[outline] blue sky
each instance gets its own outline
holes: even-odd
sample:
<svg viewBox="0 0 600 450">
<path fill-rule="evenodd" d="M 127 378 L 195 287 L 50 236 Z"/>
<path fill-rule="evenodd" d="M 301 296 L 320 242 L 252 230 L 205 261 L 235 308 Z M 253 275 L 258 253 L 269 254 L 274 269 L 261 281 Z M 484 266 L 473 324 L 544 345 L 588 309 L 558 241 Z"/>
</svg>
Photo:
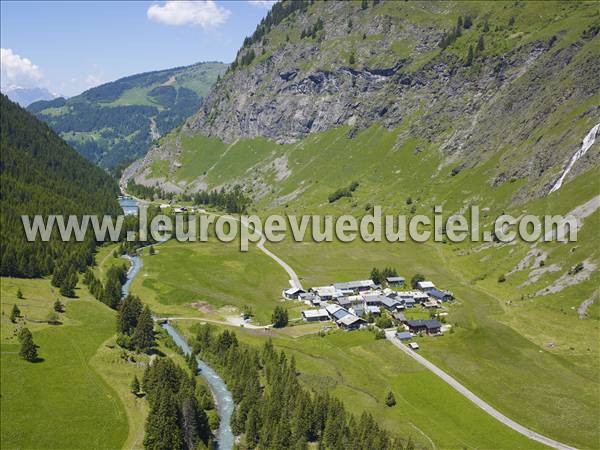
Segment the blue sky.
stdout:
<svg viewBox="0 0 600 450">
<path fill-rule="evenodd" d="M 273 2 L 267 1 L 227 1 L 169 2 L 162 1 L 100 2 L 3 1 L 1 6 L 2 86 L 18 85 L 23 87 L 42 86 L 53 92 L 71 96 L 79 93 L 90 87 L 131 74 L 213 60 L 231 62 L 246 35 L 250 35 Z"/>
</svg>

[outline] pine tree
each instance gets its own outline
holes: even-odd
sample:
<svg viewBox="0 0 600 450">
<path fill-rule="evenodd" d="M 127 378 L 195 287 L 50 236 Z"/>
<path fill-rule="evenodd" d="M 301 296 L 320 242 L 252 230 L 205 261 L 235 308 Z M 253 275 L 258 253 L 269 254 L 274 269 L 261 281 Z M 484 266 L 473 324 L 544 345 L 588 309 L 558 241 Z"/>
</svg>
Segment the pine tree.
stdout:
<svg viewBox="0 0 600 450">
<path fill-rule="evenodd" d="M 376 284 L 380 284 L 382 281 L 382 275 L 378 268 L 374 267 L 371 272 L 370 277 L 372 281 Z"/>
<path fill-rule="evenodd" d="M 486 20 L 483 27 L 483 32 L 485 33 L 489 32 L 489 24 L 487 20 Z"/>
<path fill-rule="evenodd" d="M 366 0 L 362 0 L 361 7 L 362 10 L 366 10 L 368 7 L 368 1 Z"/>
<path fill-rule="evenodd" d="M 56 299 L 53 306 L 54 311 L 58 313 L 62 313 L 64 310 L 64 306 L 60 301 L 59 299 Z"/>
<path fill-rule="evenodd" d="M 35 362 L 38 358 L 37 348 L 33 340 L 31 332 L 24 334 L 21 340 L 21 346 L 20 350 L 19 355 L 29 362 Z"/>
<path fill-rule="evenodd" d="M 137 395 L 140 391 L 140 383 L 138 378 L 135 374 L 134 377 L 132 381 L 130 386 L 131 392 L 135 395 Z"/>
<path fill-rule="evenodd" d="M 389 391 L 386 396 L 385 402 L 386 406 L 391 407 L 395 405 L 396 403 L 395 397 L 392 391 Z"/>
<path fill-rule="evenodd" d="M 274 311 L 272 316 L 273 328 L 282 328 L 288 325 L 288 313 L 285 308 L 281 306 L 277 306 Z"/>
<path fill-rule="evenodd" d="M 485 47 L 483 35 L 480 35 L 478 40 L 477 47 L 478 52 L 481 53 L 484 49 Z"/>
<path fill-rule="evenodd" d="M 179 449 L 183 448 L 183 441 L 178 422 L 178 415 L 177 406 L 173 395 L 167 388 L 162 388 L 159 392 L 156 401 L 152 404 L 148 414 L 145 427 L 144 448 L 150 450 Z"/>
<path fill-rule="evenodd" d="M 256 409 L 252 408 L 247 416 L 245 431 L 246 439 L 246 444 L 249 449 L 255 448 L 259 441 L 259 426 L 258 415 Z"/>
<path fill-rule="evenodd" d="M 137 351 L 147 352 L 155 346 L 153 329 L 154 325 L 150 310 L 146 305 L 138 318 L 138 322 L 132 336 L 132 343 Z"/>
<path fill-rule="evenodd" d="M 149 249 L 149 254 L 150 256 L 155 255 L 155 251 L 154 246 L 150 246 Z"/>
<path fill-rule="evenodd" d="M 465 66 L 467 66 L 467 67 L 472 65 L 474 57 L 473 46 L 471 45 L 470 44 L 467 57 L 465 62 Z"/>
<path fill-rule="evenodd" d="M 350 54 L 349 59 L 348 61 L 349 65 L 354 65 L 356 61 L 355 52 L 353 49 Z"/>
<path fill-rule="evenodd" d="M 20 317 L 21 313 L 20 310 L 16 304 L 14 304 L 10 316 L 10 321 L 14 323 L 16 323 L 16 319 Z"/>
<path fill-rule="evenodd" d="M 117 332 L 131 335 L 135 328 L 138 322 L 138 318 L 143 309 L 142 301 L 136 296 L 129 295 L 120 303 L 117 315 Z"/>
<path fill-rule="evenodd" d="M 17 299 L 23 299 L 24 297 L 21 289 L 19 288 L 16 295 Z"/>
</svg>

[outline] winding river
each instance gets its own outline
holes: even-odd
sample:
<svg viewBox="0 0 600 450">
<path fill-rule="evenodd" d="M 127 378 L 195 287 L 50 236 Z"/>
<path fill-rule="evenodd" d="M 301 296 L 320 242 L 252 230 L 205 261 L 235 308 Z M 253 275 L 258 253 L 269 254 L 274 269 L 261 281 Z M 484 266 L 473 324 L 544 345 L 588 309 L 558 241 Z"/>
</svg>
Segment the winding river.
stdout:
<svg viewBox="0 0 600 450">
<path fill-rule="evenodd" d="M 231 425 L 231 419 L 234 409 L 234 402 L 232 396 L 225 383 L 219 375 L 210 366 L 200 359 L 196 357 L 197 362 L 200 375 L 205 379 L 213 395 L 220 420 L 220 425 L 216 435 L 217 443 L 217 448 L 221 450 L 231 450 L 234 445 L 234 437 Z M 127 280 L 122 288 L 122 297 L 129 295 L 131 284 L 142 268 L 142 259 L 138 256 L 123 256 L 131 262 L 130 268 L 127 274 Z M 170 323 L 166 322 L 161 325 L 172 338 L 178 347 L 182 350 L 185 355 L 191 354 L 191 348 L 181 334 Z M 131 207 L 128 203 L 127 207 Z"/>
</svg>

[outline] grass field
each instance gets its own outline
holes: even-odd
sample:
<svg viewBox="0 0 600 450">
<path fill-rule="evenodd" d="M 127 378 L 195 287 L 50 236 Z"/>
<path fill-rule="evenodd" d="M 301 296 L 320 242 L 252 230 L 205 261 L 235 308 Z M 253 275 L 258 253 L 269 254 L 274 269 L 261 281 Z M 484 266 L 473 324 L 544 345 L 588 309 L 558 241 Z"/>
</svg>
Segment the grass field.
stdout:
<svg viewBox="0 0 600 450">
<path fill-rule="evenodd" d="M 61 317 L 62 325 L 30 322 L 33 320 L 45 320 L 58 294 L 47 280 L 29 280 L 1 278 L 2 318 L 1 370 L 2 374 L 2 419 L 1 432 L 3 448 L 74 448 L 120 448 L 125 441 L 128 431 L 127 414 L 110 380 L 101 376 L 96 369 L 93 360 L 99 348 L 114 332 L 114 312 L 93 298 L 82 288 L 77 291 L 79 298 L 71 300 L 60 298 L 66 305 L 66 311 Z M 32 331 L 41 362 L 28 363 L 18 356 L 19 345 L 14 334 L 16 326 L 7 319 L 14 302 L 18 304 L 25 319 L 25 325 Z M 16 292 L 19 287 L 23 291 L 24 299 L 16 300 Z"/>
<path fill-rule="evenodd" d="M 208 316 L 217 319 L 222 319 L 226 316 L 239 316 L 240 309 L 245 305 L 251 305 L 258 323 L 270 323 L 271 315 L 281 296 L 281 289 L 289 286 L 285 271 L 253 246 L 248 252 L 240 253 L 236 243 L 224 244 L 213 240 L 206 243 L 179 243 L 174 240 L 156 247 L 156 254 L 152 256 L 145 254 L 143 258 L 143 266 L 132 286 L 132 293 L 140 296 L 144 302 L 148 303 L 155 314 L 162 316 Z"/>
</svg>

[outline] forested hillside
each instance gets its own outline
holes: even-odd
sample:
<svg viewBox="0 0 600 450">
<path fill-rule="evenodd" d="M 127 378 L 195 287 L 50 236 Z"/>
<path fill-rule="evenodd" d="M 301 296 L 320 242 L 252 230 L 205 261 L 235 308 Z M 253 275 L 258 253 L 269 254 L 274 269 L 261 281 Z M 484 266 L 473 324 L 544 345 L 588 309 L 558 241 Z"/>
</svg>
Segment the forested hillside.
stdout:
<svg viewBox="0 0 600 450">
<path fill-rule="evenodd" d="M 71 145 L 88 159 L 104 167 L 112 168 L 122 162 L 131 160 L 144 154 L 152 141 L 172 130 L 198 109 L 202 98 L 220 74 L 224 73 L 227 65 L 216 62 L 207 62 L 184 67 L 133 75 L 93 88 L 67 100 L 60 98 L 49 101 L 40 101 L 29 105 L 28 110 L 46 122 Z"/>
<path fill-rule="evenodd" d="M 77 214 L 117 214 L 121 211 L 116 198 L 119 192 L 117 182 L 104 171 L 86 160 L 71 148 L 44 123 L 2 95 L 0 120 L 1 148 L 0 170 L 1 182 L 0 250 L 1 255 L 0 274 L 6 276 L 35 277 L 51 273 L 56 265 L 67 260 L 80 270 L 90 262 L 95 244 L 91 238 L 82 243 L 62 243 L 55 235 L 50 242 L 27 242 L 20 215 Z"/>
</svg>

